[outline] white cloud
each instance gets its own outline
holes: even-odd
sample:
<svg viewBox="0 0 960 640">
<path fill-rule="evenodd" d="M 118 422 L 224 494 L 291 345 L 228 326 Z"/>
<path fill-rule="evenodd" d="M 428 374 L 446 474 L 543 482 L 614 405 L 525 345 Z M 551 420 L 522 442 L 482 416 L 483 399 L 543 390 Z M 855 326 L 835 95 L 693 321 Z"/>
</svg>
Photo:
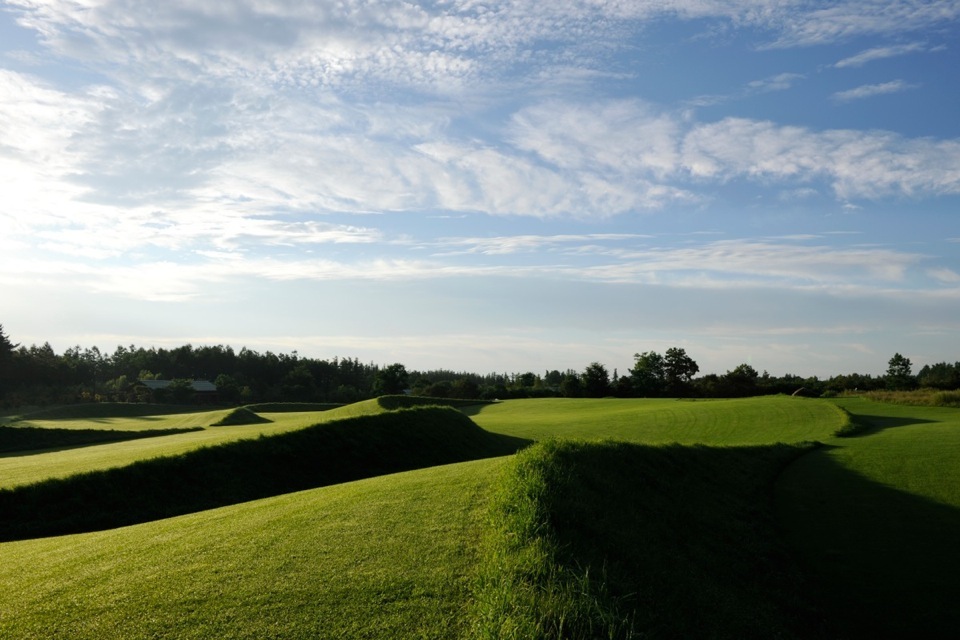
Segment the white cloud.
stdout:
<svg viewBox="0 0 960 640">
<path fill-rule="evenodd" d="M 695 178 L 717 180 L 739 177 L 783 181 L 809 181 L 819 178 L 829 179 L 838 198 L 875 198 L 898 193 L 906 195 L 960 193 L 960 140 L 907 139 L 892 133 L 845 130 L 812 131 L 801 127 L 778 126 L 773 123 L 726 117 L 721 121 L 693 127 L 684 140 L 682 155 L 684 168 Z"/>
<path fill-rule="evenodd" d="M 780 30 L 780 35 L 771 46 L 778 47 L 805 46 L 831 43 L 865 36 L 914 32 L 936 25 L 956 21 L 960 15 L 960 2 L 956 0 L 940 0 L 934 3 L 923 0 L 849 0 L 816 7 L 808 11 L 798 10 L 797 5 L 786 5 L 770 12 L 765 23 Z"/>
<path fill-rule="evenodd" d="M 855 55 L 838 61 L 834 66 L 837 68 L 860 67 L 870 62 L 877 60 L 900 56 L 915 52 L 926 51 L 926 46 L 922 43 L 910 43 L 910 44 L 876 47 L 865 50 Z"/>
<path fill-rule="evenodd" d="M 947 268 L 928 269 L 927 274 L 932 278 L 946 284 L 960 283 L 960 275 L 954 270 Z"/>
<path fill-rule="evenodd" d="M 906 83 L 902 80 L 895 80 L 888 82 L 868 85 L 864 85 L 848 90 L 837 92 L 832 95 L 833 99 L 840 102 L 847 102 L 871 97 L 875 96 L 901 92 L 913 89 L 918 88 L 918 85 Z"/>
</svg>

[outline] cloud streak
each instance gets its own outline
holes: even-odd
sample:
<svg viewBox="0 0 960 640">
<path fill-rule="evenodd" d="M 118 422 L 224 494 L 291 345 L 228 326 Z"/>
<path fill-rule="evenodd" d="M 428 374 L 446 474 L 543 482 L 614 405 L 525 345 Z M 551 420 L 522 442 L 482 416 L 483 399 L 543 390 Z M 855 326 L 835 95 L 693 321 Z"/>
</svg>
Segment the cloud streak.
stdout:
<svg viewBox="0 0 960 640">
<path fill-rule="evenodd" d="M 907 83 L 901 79 L 888 82 L 860 86 L 852 89 L 834 93 L 832 97 L 835 101 L 842 102 L 848 102 L 872 97 L 876 96 L 902 92 L 918 88 L 918 85 Z"/>
</svg>

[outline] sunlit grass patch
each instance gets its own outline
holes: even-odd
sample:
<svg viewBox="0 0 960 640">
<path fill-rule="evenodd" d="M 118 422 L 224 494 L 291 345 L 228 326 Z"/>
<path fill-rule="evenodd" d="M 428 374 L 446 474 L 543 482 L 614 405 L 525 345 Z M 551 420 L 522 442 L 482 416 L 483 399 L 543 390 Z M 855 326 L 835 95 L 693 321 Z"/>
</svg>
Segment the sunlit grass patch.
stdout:
<svg viewBox="0 0 960 640">
<path fill-rule="evenodd" d="M 0 544 L 0 637 L 43 640 L 56 637 L 86 640 L 165 638 L 430 638 L 443 639 L 463 637 L 471 573 L 477 561 L 477 545 L 490 487 L 503 459 L 494 459 L 432 468 L 306 491 L 140 525 L 96 533 Z"/>
<path fill-rule="evenodd" d="M 836 406 L 826 401 L 785 396 L 773 396 L 743 399 L 683 401 L 668 399 L 546 399 L 514 400 L 477 408 L 468 412 L 479 425 L 491 431 L 536 440 L 552 437 L 606 438 L 654 444 L 664 443 L 745 445 L 778 442 L 797 442 L 829 439 L 845 423 L 846 418 Z"/>
</svg>

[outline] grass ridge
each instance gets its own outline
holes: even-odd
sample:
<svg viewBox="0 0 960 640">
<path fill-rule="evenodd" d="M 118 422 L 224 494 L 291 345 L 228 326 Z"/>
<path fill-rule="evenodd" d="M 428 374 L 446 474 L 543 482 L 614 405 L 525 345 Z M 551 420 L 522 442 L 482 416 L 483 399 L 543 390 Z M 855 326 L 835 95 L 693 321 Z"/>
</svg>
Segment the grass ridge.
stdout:
<svg viewBox="0 0 960 640">
<path fill-rule="evenodd" d="M 475 588 L 470 630 L 474 638 L 538 639 L 555 638 L 634 638 L 645 637 L 784 638 L 816 636 L 816 614 L 802 595 L 801 578 L 778 535 L 773 506 L 773 486 L 782 469 L 817 444 L 726 447 L 664 445 L 654 446 L 612 441 L 545 440 L 520 453 L 499 482 L 492 505 L 487 536 Z"/>
<path fill-rule="evenodd" d="M 420 407 L 353 417 L 294 431 L 201 448 L 176 456 L 145 460 L 123 467 L 80 474 L 0 491 L 0 540 L 56 535 L 117 527 L 300 490 L 396 472 L 512 453 L 526 442 L 485 432 L 460 412 L 448 407 Z"/>
<path fill-rule="evenodd" d="M 10 426 L 2 425 L 0 429 L 0 453 L 29 452 L 123 441 L 199 431 L 204 427 L 160 429 L 133 431 L 98 429 L 68 429 L 42 428 L 27 426 Z"/>
</svg>

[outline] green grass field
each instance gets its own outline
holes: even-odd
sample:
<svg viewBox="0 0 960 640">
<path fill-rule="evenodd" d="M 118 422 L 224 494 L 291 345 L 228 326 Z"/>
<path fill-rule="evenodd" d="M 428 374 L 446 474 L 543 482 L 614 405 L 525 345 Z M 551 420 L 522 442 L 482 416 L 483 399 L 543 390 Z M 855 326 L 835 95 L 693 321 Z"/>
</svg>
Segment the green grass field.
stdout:
<svg viewBox="0 0 960 640">
<path fill-rule="evenodd" d="M 398 410 L 404 400 L 370 401 L 322 412 L 257 412 L 270 423 L 212 427 L 226 411 L 159 415 L 59 416 L 15 422 L 40 428 L 123 430 L 202 427 L 200 431 L 47 451 L 13 451 L 0 458 L 0 483 L 15 502 L 25 486 L 59 477 L 65 486 L 133 466 L 157 477 L 170 468 L 158 455 L 201 466 L 262 450 L 309 461 L 314 440 L 334 461 L 366 447 L 376 458 L 424 468 L 289 493 L 114 529 L 0 543 L 0 638 L 330 638 L 783 637 L 947 637 L 960 621 L 952 605 L 960 568 L 951 547 L 960 529 L 960 410 L 883 404 L 860 398 L 825 400 L 772 397 L 737 400 L 522 400 L 463 409 L 488 435 L 452 417 L 451 409 Z M 457 443 L 483 457 L 523 449 L 520 454 L 434 466 L 457 451 Z M 855 437 L 834 436 L 851 419 L 863 427 Z M 408 447 L 385 443 L 394 432 Z"/>
<path fill-rule="evenodd" d="M 820 440 L 831 437 L 843 422 L 845 416 L 831 403 L 803 398 L 775 396 L 747 399 L 718 400 L 628 399 L 545 399 L 515 400 L 475 408 L 468 412 L 477 424 L 490 431 L 535 440 L 551 437 L 607 438 L 652 444 L 680 443 L 689 444 L 743 445 Z"/>
<path fill-rule="evenodd" d="M 789 541 L 803 562 L 819 600 L 849 637 L 954 637 L 960 626 L 960 616 L 955 597 L 960 585 L 960 558 L 955 549 L 960 535 L 960 409 L 886 404 L 857 397 L 835 400 L 868 428 L 860 436 L 833 441 L 831 446 L 801 458 L 788 468 L 778 484 L 778 503 Z"/>
</svg>

